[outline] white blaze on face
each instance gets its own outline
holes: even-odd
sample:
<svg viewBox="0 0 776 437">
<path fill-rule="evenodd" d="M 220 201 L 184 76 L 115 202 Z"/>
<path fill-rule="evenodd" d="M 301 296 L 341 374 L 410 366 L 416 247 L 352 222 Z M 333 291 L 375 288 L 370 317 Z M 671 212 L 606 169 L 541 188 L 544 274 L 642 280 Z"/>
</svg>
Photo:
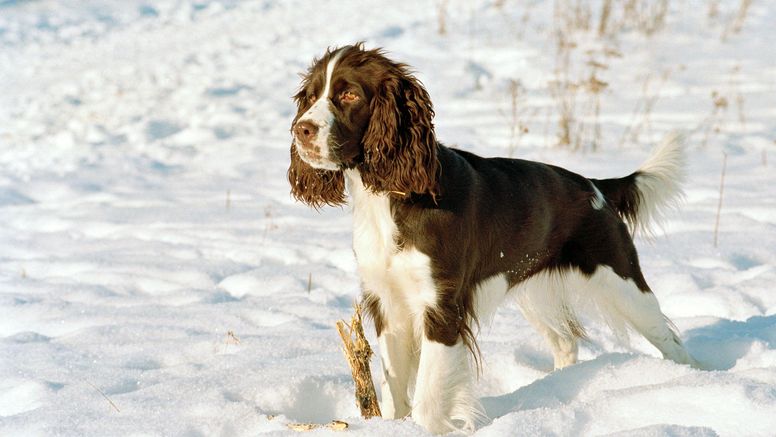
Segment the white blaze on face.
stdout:
<svg viewBox="0 0 776 437">
<path fill-rule="evenodd" d="M 330 152 L 328 144 L 331 127 L 334 122 L 334 115 L 331 110 L 329 95 L 331 88 L 331 81 L 335 67 L 344 51 L 340 50 L 331 56 L 327 64 L 326 70 L 325 85 L 321 94 L 317 98 L 314 104 L 301 116 L 298 122 L 305 121 L 312 123 L 319 128 L 316 136 L 312 141 L 312 146 L 315 151 L 317 156 L 310 156 L 297 142 L 297 149 L 301 158 L 314 167 L 330 170 L 337 170 L 339 166 L 330 159 Z"/>
</svg>

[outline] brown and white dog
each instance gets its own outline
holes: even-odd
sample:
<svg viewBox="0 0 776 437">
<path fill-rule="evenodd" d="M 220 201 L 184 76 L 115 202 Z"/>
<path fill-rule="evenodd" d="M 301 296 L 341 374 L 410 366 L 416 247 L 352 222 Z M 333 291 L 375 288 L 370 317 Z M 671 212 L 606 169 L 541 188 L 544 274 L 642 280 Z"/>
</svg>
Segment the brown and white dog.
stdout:
<svg viewBox="0 0 776 437">
<path fill-rule="evenodd" d="M 638 171 L 619 179 L 589 179 L 559 167 L 518 159 L 486 158 L 444 146 L 436 140 L 432 122 L 433 108 L 428 94 L 406 65 L 389 60 L 381 50 L 366 50 L 359 44 L 328 51 L 310 67 L 295 98 L 299 110 L 292 124 L 293 141 L 288 176 L 294 197 L 313 207 L 345 204 L 348 191 L 353 211 L 353 243 L 367 308 L 375 323 L 383 371 L 382 410 L 386 418 L 411 416 L 431 433 L 473 429 L 482 411 L 473 390 L 474 363 L 479 362 L 475 334 L 506 296 L 516 299 L 526 318 L 546 338 L 552 350 L 556 369 L 577 361 L 577 341 L 586 335 L 576 315 L 581 304 L 592 304 L 616 330 L 629 327 L 643 335 L 669 360 L 695 365 L 643 277 L 630 231 L 645 230 L 681 197 L 682 154 L 680 137 L 670 136 Z"/>
</svg>

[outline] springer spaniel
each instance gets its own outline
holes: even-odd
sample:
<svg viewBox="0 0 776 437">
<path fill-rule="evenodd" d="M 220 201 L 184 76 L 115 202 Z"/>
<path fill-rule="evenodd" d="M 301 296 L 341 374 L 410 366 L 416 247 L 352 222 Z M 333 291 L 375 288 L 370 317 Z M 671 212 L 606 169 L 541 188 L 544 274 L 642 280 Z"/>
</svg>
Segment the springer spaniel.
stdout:
<svg viewBox="0 0 776 437">
<path fill-rule="evenodd" d="M 639 170 L 624 178 L 589 179 L 559 167 L 519 159 L 485 158 L 438 143 L 431 120 L 434 114 L 428 93 L 405 65 L 388 60 L 381 50 L 366 50 L 359 44 L 328 51 L 309 68 L 294 99 L 299 109 L 292 125 L 293 142 L 288 176 L 293 197 L 313 207 L 345 204 L 348 191 L 353 209 L 353 245 L 361 278 L 366 309 L 374 320 L 382 365 L 382 412 L 387 419 L 409 416 L 432 433 L 472 429 L 483 413 L 473 390 L 474 367 L 480 364 L 475 334 L 506 296 L 516 299 L 527 320 L 546 338 L 552 350 L 556 369 L 576 363 L 578 341 L 586 335 L 575 314 L 582 304 L 592 305 L 614 329 L 630 327 L 641 334 L 670 360 L 696 366 L 642 275 L 630 231 L 645 230 L 681 197 L 682 153 L 680 137 L 670 136 Z"/>
</svg>

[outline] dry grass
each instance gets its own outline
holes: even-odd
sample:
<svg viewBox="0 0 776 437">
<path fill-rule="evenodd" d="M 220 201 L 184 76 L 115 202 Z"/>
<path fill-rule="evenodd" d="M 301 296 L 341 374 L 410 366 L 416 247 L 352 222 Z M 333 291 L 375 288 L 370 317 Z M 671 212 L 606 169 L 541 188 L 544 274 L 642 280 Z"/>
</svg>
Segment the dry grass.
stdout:
<svg viewBox="0 0 776 437">
<path fill-rule="evenodd" d="M 550 30 L 555 49 L 555 67 L 547 89 L 555 105 L 549 108 L 544 130 L 547 141 L 571 150 L 598 150 L 605 141 L 604 135 L 610 131 L 602 124 L 601 116 L 606 110 L 606 94 L 610 92 L 619 93 L 623 90 L 611 90 L 606 75 L 616 58 L 622 56 L 618 49 L 621 35 L 637 33 L 649 38 L 666 29 L 672 3 L 668 0 L 602 0 L 595 2 L 584 0 L 553 0 L 553 24 Z M 672 68 L 659 72 L 650 72 L 643 80 L 640 96 L 633 111 L 630 122 L 624 126 L 619 142 L 620 146 L 627 143 L 640 144 L 644 138 L 652 139 L 652 114 L 664 86 L 673 72 Z M 740 90 L 740 67 L 735 67 L 731 74 L 730 85 L 731 90 L 713 94 L 711 111 L 698 128 L 702 133 L 702 144 L 706 145 L 713 135 L 723 130 L 727 108 L 735 105 L 738 121 L 745 130 L 747 121 L 744 95 Z M 701 14 L 706 13 L 711 21 L 724 22 L 725 36 L 740 32 L 751 9 L 752 0 L 740 0 L 735 5 L 721 4 L 719 0 L 710 0 Z M 513 79 L 509 84 L 510 112 L 509 156 L 513 156 L 528 128 L 522 107 L 529 105 L 525 90 Z M 506 0 L 496 0 L 494 7 L 503 8 Z M 521 23 L 515 27 L 524 28 L 526 23 Z M 626 60 L 615 61 L 621 65 Z"/>
<path fill-rule="evenodd" d="M 722 131 L 724 124 L 724 115 L 729 105 L 729 100 L 715 90 L 711 92 L 712 108 L 710 115 L 701 123 L 704 132 L 701 144 L 702 148 L 706 146 L 712 134 L 717 134 Z"/>
<path fill-rule="evenodd" d="M 121 412 L 117 405 L 100 389 L 95 385 L 88 381 L 85 382 L 89 385 L 101 395 L 109 404 L 115 411 L 120 413 Z"/>
<path fill-rule="evenodd" d="M 523 103 L 525 102 L 525 89 L 519 80 L 512 79 L 509 83 L 510 109 L 509 125 L 510 131 L 510 135 L 508 149 L 508 156 L 511 157 L 513 156 L 524 135 L 529 132 L 528 126 L 524 119 L 526 107 Z"/>
<path fill-rule="evenodd" d="M 572 41 L 574 21 L 568 19 L 561 13 L 557 2 L 555 10 L 556 16 L 554 34 L 556 45 L 554 79 L 548 84 L 550 93 L 555 101 L 558 113 L 558 121 L 557 144 L 561 147 L 566 147 L 575 150 L 580 147 L 579 138 L 576 134 L 577 121 L 576 116 L 576 97 L 579 86 L 571 79 L 572 56 L 577 45 Z"/>
<path fill-rule="evenodd" d="M 728 22 L 722 34 L 722 41 L 726 40 L 731 35 L 740 33 L 742 29 L 752 2 L 751 0 L 741 0 L 739 4 L 738 8 L 732 18 Z"/>
<path fill-rule="evenodd" d="M 710 112 L 699 125 L 697 129 L 702 132 L 701 146 L 705 147 L 713 137 L 725 131 L 727 123 L 737 121 L 743 131 L 746 131 L 747 123 L 745 100 L 744 95 L 740 87 L 740 77 L 741 69 L 740 65 L 734 65 L 730 71 L 730 78 L 727 85 L 723 91 L 712 90 L 711 95 L 711 108 Z M 735 115 L 728 115 L 728 109 L 731 109 L 735 104 Z"/>
<path fill-rule="evenodd" d="M 734 96 L 739 123 L 744 130 L 746 129 L 745 100 L 740 88 L 740 75 L 741 69 L 740 65 L 736 65 L 731 69 L 730 84 L 731 92 Z"/>
<path fill-rule="evenodd" d="M 598 150 L 604 140 L 601 119 L 604 103 L 604 95 L 609 91 L 609 83 L 604 77 L 614 59 L 623 57 L 617 48 L 619 35 L 626 31 L 637 31 L 648 37 L 664 29 L 669 7 L 669 0 L 604 0 L 598 3 L 576 0 L 556 0 L 554 4 L 554 23 L 553 34 L 556 50 L 554 76 L 549 85 L 549 91 L 555 102 L 557 114 L 557 145 L 574 150 Z M 647 81 L 644 86 L 642 98 L 634 112 L 633 123 L 627 127 L 621 139 L 621 144 L 628 139 L 637 141 L 642 132 L 650 128 L 650 115 L 659 94 Z M 582 51 L 577 47 L 576 41 L 585 41 L 586 50 Z M 596 27 L 591 24 L 594 16 L 598 17 Z M 667 78 L 667 73 L 662 76 L 661 85 Z"/>
<path fill-rule="evenodd" d="M 602 97 L 610 85 L 603 78 L 604 72 L 608 70 L 611 59 L 622 56 L 619 51 L 609 46 L 608 42 L 602 42 L 591 49 L 581 53 L 573 41 L 574 37 L 569 29 L 555 29 L 556 49 L 554 79 L 548 84 L 550 93 L 556 103 L 557 115 L 557 144 L 561 147 L 569 148 L 574 151 L 586 148 L 596 151 L 602 142 L 602 130 L 600 120 L 602 108 Z"/>
<path fill-rule="evenodd" d="M 725 179 L 727 158 L 727 154 L 723 152 L 723 162 L 721 174 L 719 193 L 719 198 L 718 205 L 715 222 L 714 235 L 714 247 L 717 248 L 718 246 L 718 233 L 719 229 L 724 187 Z"/>
<path fill-rule="evenodd" d="M 447 35 L 447 14 L 448 0 L 438 0 L 437 5 L 437 22 L 438 26 L 437 31 L 439 35 Z"/>
<path fill-rule="evenodd" d="M 608 84 L 600 79 L 599 72 L 608 68 L 607 65 L 596 60 L 592 52 L 587 65 L 590 69 L 589 75 L 583 83 L 584 89 L 588 96 L 592 106 L 591 110 L 592 114 L 592 132 L 590 140 L 592 150 L 596 151 L 602 139 L 600 121 L 601 99 L 601 95 L 608 86 Z"/>
<path fill-rule="evenodd" d="M 650 36 L 663 29 L 665 25 L 669 4 L 668 0 L 626 0 L 623 6 L 623 27 L 633 27 L 645 35 Z"/>
<path fill-rule="evenodd" d="M 267 204 L 264 208 L 264 219 L 265 217 L 264 223 L 263 238 L 265 241 L 269 232 L 277 229 L 280 227 L 274 223 L 274 215 L 273 208 L 272 204 Z"/>
<path fill-rule="evenodd" d="M 578 31 L 585 31 L 590 30 L 592 18 L 592 9 L 589 1 L 585 0 L 555 0 L 554 5 L 553 13 L 556 24 L 559 28 L 571 33 Z"/>
<path fill-rule="evenodd" d="M 600 38 L 601 37 L 607 34 L 607 31 L 612 13 L 612 6 L 613 0 L 605 0 L 601 7 L 601 10 L 599 16 L 598 34 Z"/>
<path fill-rule="evenodd" d="M 533 10 L 539 3 L 529 2 L 520 2 L 523 11 L 519 19 L 515 20 L 512 14 L 504 8 L 506 2 L 503 0 L 498 0 L 493 3 L 493 7 L 499 11 L 502 18 L 507 24 L 510 35 L 514 37 L 517 40 L 522 40 L 527 29 L 529 29 L 529 25 Z M 473 10 L 471 14 L 475 14 Z"/>
<path fill-rule="evenodd" d="M 549 87 L 551 94 L 555 100 L 558 113 L 558 120 L 557 145 L 561 147 L 567 147 L 577 151 L 581 146 L 581 139 L 577 134 L 576 103 L 577 85 L 568 81 L 557 80 L 550 82 Z"/>
<path fill-rule="evenodd" d="M 710 26 L 720 26 L 722 29 L 720 38 L 723 42 L 733 35 L 738 34 L 742 31 L 753 0 L 740 0 L 736 7 L 732 8 L 727 5 L 722 6 L 720 0 L 709 0 L 707 3 L 707 18 Z"/>
<path fill-rule="evenodd" d="M 240 344 L 240 340 L 232 330 L 228 330 L 226 334 L 224 341 L 224 348 L 223 353 L 226 353 L 228 349 L 229 345 L 238 345 Z"/>
<path fill-rule="evenodd" d="M 651 117 L 652 111 L 659 98 L 661 89 L 671 74 L 670 70 L 665 70 L 655 82 L 651 74 L 647 74 L 643 82 L 641 89 L 641 95 L 634 108 L 630 121 L 624 130 L 620 138 L 619 144 L 621 148 L 625 143 L 638 144 L 642 135 L 651 131 Z"/>
<path fill-rule="evenodd" d="M 707 17 L 709 22 L 713 22 L 717 20 L 720 14 L 719 0 L 709 0 L 707 4 Z"/>
</svg>

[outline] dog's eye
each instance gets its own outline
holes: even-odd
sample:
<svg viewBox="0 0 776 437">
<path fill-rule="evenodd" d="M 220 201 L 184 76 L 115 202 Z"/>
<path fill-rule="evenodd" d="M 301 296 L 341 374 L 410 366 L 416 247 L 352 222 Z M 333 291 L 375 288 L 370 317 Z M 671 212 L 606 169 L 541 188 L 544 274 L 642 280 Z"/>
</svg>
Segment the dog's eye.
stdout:
<svg viewBox="0 0 776 437">
<path fill-rule="evenodd" d="M 346 91 L 342 93 L 340 97 L 340 101 L 344 103 L 352 103 L 358 100 L 359 96 L 353 92 L 349 91 Z"/>
</svg>

